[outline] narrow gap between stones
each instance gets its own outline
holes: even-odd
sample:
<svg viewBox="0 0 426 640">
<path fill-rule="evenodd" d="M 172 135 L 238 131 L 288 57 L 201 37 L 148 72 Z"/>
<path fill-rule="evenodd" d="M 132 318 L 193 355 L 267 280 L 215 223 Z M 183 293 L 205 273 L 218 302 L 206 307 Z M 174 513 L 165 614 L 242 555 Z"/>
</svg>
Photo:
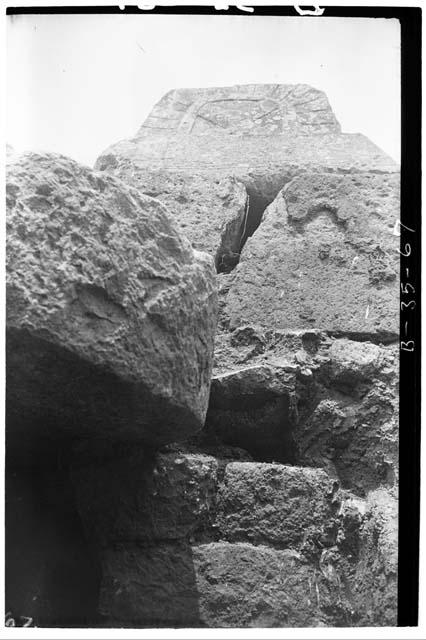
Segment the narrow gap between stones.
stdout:
<svg viewBox="0 0 426 640">
<path fill-rule="evenodd" d="M 233 225 L 229 225 L 222 234 L 221 244 L 216 255 L 216 267 L 217 273 L 229 273 L 234 270 L 239 262 L 242 251 L 249 237 L 251 237 L 260 225 L 264 212 L 274 199 L 275 195 L 272 197 L 267 197 L 255 191 L 254 189 L 246 187 L 247 197 L 245 213 L 241 224 L 237 230 L 234 229 Z M 230 246 L 235 250 L 229 250 Z M 235 234 L 234 238 L 231 237 Z"/>
</svg>

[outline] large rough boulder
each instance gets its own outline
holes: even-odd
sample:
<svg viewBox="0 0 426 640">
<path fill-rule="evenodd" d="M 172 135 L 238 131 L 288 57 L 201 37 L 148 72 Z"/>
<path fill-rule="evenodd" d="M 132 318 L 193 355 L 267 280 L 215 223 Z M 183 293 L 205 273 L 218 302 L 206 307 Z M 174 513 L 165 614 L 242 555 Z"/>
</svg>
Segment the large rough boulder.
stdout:
<svg viewBox="0 0 426 640">
<path fill-rule="evenodd" d="M 397 176 L 369 174 L 355 175 L 336 175 L 328 173 L 305 174 L 292 180 L 265 212 L 261 225 L 245 246 L 226 300 L 225 312 L 229 318 L 231 329 L 250 323 L 277 329 L 319 328 L 336 334 L 373 335 L 383 339 L 394 339 L 398 336 L 399 272 L 399 238 L 391 233 L 399 214 L 399 184 Z"/>
<path fill-rule="evenodd" d="M 205 419 L 209 391 L 216 315 L 216 297 L 212 259 L 195 251 L 180 233 L 164 206 L 155 200 L 127 187 L 117 179 L 91 170 L 59 155 L 29 153 L 10 166 L 7 178 L 7 393 L 9 451 L 15 452 L 26 443 L 72 438 L 87 438 L 138 441 L 156 445 L 181 438 L 200 429 Z"/>
</svg>

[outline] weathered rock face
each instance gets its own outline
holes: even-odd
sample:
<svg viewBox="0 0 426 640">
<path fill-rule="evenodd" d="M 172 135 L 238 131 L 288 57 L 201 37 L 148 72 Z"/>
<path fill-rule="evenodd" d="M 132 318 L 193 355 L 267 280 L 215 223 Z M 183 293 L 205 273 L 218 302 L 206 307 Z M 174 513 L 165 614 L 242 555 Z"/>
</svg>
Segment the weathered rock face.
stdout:
<svg viewBox="0 0 426 640">
<path fill-rule="evenodd" d="M 395 488 L 398 477 L 398 408 L 399 404 L 397 348 L 393 345 L 382 347 L 366 342 L 360 344 L 351 340 L 342 339 L 332 342 L 329 352 L 323 353 L 316 372 L 300 386 L 301 399 L 299 422 L 293 434 L 298 446 L 297 460 L 302 464 L 324 466 L 336 474 L 344 486 L 362 495 L 381 486 L 387 486 L 391 491 Z"/>
<path fill-rule="evenodd" d="M 168 209 L 181 231 L 191 242 L 194 249 L 208 252 L 214 259 L 217 270 L 225 271 L 236 265 L 235 258 L 239 255 L 246 219 L 248 197 L 244 184 L 231 177 L 213 180 L 199 175 L 179 175 L 169 172 L 152 170 L 136 165 L 126 158 L 119 158 L 111 173 L 136 188 L 141 192 L 160 200 Z"/>
<path fill-rule="evenodd" d="M 114 177 L 104 176 L 59 155 L 27 154 L 10 162 L 7 179 L 7 423 L 6 579 L 8 607 L 17 619 L 31 619 L 39 626 L 96 626 L 99 622 L 98 606 L 101 575 L 97 549 L 83 531 L 68 473 L 71 462 L 98 468 L 97 480 L 113 458 L 110 480 L 118 475 L 119 457 L 130 448 L 151 447 L 191 435 L 201 428 L 206 413 L 212 364 L 216 309 L 213 261 L 205 254 L 194 252 L 162 204 L 129 188 Z M 144 465 L 134 481 L 148 472 Z M 135 504 L 131 495 L 130 513 Z"/>
<path fill-rule="evenodd" d="M 60 450 L 54 476 L 65 475 L 83 528 L 73 530 L 84 552 L 93 549 L 94 569 L 79 572 L 87 586 L 82 618 L 99 627 L 282 627 L 396 625 L 397 616 L 398 351 L 398 239 L 392 232 L 399 215 L 398 167 L 364 136 L 343 134 L 324 94 L 304 85 L 248 85 L 229 88 L 173 90 L 158 103 L 134 139 L 116 144 L 97 159 L 97 174 L 60 158 L 40 157 L 33 177 L 26 169 L 32 155 L 12 170 L 8 194 L 12 216 L 11 327 L 8 337 L 12 367 L 10 425 L 23 423 L 22 406 L 29 417 L 24 433 L 80 433 L 64 460 Z M 215 303 L 211 259 L 215 260 L 219 312 L 209 404 L 205 414 L 210 374 Z M 58 622 L 74 620 L 65 606 Z M 193 249 L 207 251 L 210 259 L 200 257 Z M 53 616 L 41 608 L 42 623 Z M 74 557 L 65 542 L 64 555 Z"/>
<path fill-rule="evenodd" d="M 330 546 L 336 538 L 340 499 L 336 484 L 323 471 L 247 462 L 228 464 L 219 474 L 220 460 L 210 456 L 198 455 L 167 454 L 157 456 L 152 462 L 153 472 L 135 486 L 136 475 L 131 460 L 124 461 L 121 470 L 106 469 L 102 476 L 95 470 L 75 469 L 73 476 L 83 520 L 89 533 L 101 546 L 102 581 L 99 612 L 111 623 L 127 626 L 235 626 L 238 620 L 249 626 L 259 626 L 261 619 L 268 625 L 300 626 L 321 615 L 320 603 L 305 603 L 306 611 L 298 614 L 297 597 L 292 597 L 268 619 L 262 603 L 266 597 L 269 614 L 286 589 L 281 585 L 286 575 L 296 590 L 307 591 L 310 579 L 312 596 L 318 576 L 309 556 L 303 555 L 303 548 L 311 553 L 316 544 Z M 263 581 L 254 582 L 262 564 L 270 559 L 274 561 L 274 566 L 262 565 L 268 577 L 266 594 Z M 252 584 L 252 597 L 247 601 L 243 596 L 247 583 Z M 123 496 L 126 490 L 130 499 L 127 503 L 114 500 L 114 495 Z M 260 608 L 257 615 L 250 615 L 253 606 Z M 138 502 L 138 510 L 132 508 L 131 500 Z M 139 459 L 140 478 L 144 466 Z M 338 591 L 329 597 L 335 602 Z"/>
<path fill-rule="evenodd" d="M 372 492 L 369 496 L 361 530 L 360 560 L 355 573 L 354 588 L 356 595 L 357 604 L 363 616 L 363 622 L 366 626 L 387 625 L 395 625 L 395 613 L 397 609 L 397 578 L 398 556 L 398 507 L 396 499 L 389 495 L 387 491 L 381 489 Z"/>
<path fill-rule="evenodd" d="M 162 627 L 209 627 L 214 628 L 336 626 L 345 626 L 351 623 L 350 609 L 345 610 L 339 586 L 328 579 L 305 561 L 297 552 L 244 543 L 215 542 L 191 546 L 181 543 L 157 545 L 153 548 L 135 548 L 131 550 L 113 551 L 106 554 L 106 562 L 113 576 L 102 592 L 101 609 L 115 626 Z"/>
<path fill-rule="evenodd" d="M 291 181 L 266 211 L 259 229 L 247 242 L 227 297 L 225 313 L 229 316 L 231 328 L 251 323 L 277 329 L 296 329 L 313 327 L 339 334 L 368 334 L 383 338 L 396 337 L 398 333 L 399 240 L 392 232 L 399 213 L 398 176 L 379 176 L 373 174 L 335 176 L 334 174 L 306 174 Z"/>
<path fill-rule="evenodd" d="M 244 326 L 221 336 L 216 345 L 216 360 L 219 372 L 213 375 L 210 403 L 205 428 L 213 431 L 224 441 L 248 448 L 256 460 L 276 461 L 324 468 L 344 486 L 361 496 L 383 485 L 394 492 L 398 477 L 398 412 L 399 398 L 397 345 L 380 345 L 341 338 L 335 340 L 319 330 L 276 331 L 254 326 Z M 274 397 L 282 399 L 282 404 L 266 401 L 268 385 L 267 377 L 263 375 L 263 393 L 248 395 L 250 375 L 266 372 L 286 371 L 287 385 Z M 218 380 L 227 385 L 226 405 L 234 409 L 218 411 Z M 245 396 L 239 387 L 230 383 L 247 377 Z"/>
<path fill-rule="evenodd" d="M 7 225 L 8 433 L 12 440 L 78 437 L 146 442 L 156 444 L 178 439 L 197 431 L 203 424 L 208 401 L 215 321 L 216 298 L 211 260 L 205 254 L 194 253 L 187 240 L 182 237 L 162 204 L 127 187 L 114 178 L 97 173 L 61 156 L 28 154 L 9 168 L 7 189 L 8 219 Z"/>
<path fill-rule="evenodd" d="M 346 626 L 379 622 L 381 605 L 377 602 L 374 614 L 371 609 L 374 605 L 368 598 L 380 598 L 379 591 L 386 599 L 386 620 L 389 625 L 395 622 L 396 587 L 392 555 L 386 566 L 386 583 L 382 580 L 387 548 L 393 545 L 392 523 L 388 507 L 378 508 L 377 498 L 366 502 L 339 489 L 338 483 L 323 470 L 254 462 L 228 463 L 220 472 L 221 460 L 206 455 L 162 454 L 152 460 L 153 473 L 147 483 L 136 483 L 130 458 L 128 471 L 124 462 L 113 483 L 107 479 L 111 472 L 98 477 L 98 470 L 75 469 L 73 475 L 84 524 L 89 534 L 100 546 L 99 554 L 102 570 L 99 612 L 106 626 L 166 626 L 203 627 Z M 114 496 L 124 495 L 128 494 L 127 502 L 121 503 Z M 131 496 L 139 507 L 132 507 Z"/>
<path fill-rule="evenodd" d="M 323 470 L 272 464 L 258 464 L 238 462 L 227 465 L 219 497 L 218 518 L 220 528 L 227 540 L 234 542 L 249 542 L 284 548 L 299 548 L 308 537 L 310 531 L 319 530 L 324 523 L 332 530 L 334 516 L 337 512 L 338 501 L 335 497 L 338 487 Z M 327 530 L 321 533 L 323 540 L 327 538 Z"/>
<path fill-rule="evenodd" d="M 306 85 L 239 85 L 231 87 L 171 90 L 159 101 L 139 131 L 139 135 L 151 136 L 154 129 L 164 134 L 176 131 L 190 135 L 202 135 L 223 130 L 232 135 L 278 135 L 284 133 L 307 135 L 314 133 L 340 133 L 340 127 L 324 93 Z"/>
<path fill-rule="evenodd" d="M 259 225 L 264 210 L 291 179 L 307 172 L 322 171 L 358 173 L 364 171 L 397 172 L 396 164 L 364 136 L 353 134 L 343 134 L 326 97 L 322 92 L 305 85 L 280 85 L 267 84 L 201 89 L 180 89 L 169 92 L 154 108 L 134 139 L 114 144 L 98 158 L 95 167 L 118 176 L 144 193 L 153 194 L 177 213 L 185 233 L 196 248 L 202 247 L 216 257 L 217 271 L 227 273 L 237 264 L 242 247 Z M 223 247 L 223 237 L 227 238 L 227 246 Z M 242 207 L 243 200 L 246 204 L 244 213 Z"/>
</svg>

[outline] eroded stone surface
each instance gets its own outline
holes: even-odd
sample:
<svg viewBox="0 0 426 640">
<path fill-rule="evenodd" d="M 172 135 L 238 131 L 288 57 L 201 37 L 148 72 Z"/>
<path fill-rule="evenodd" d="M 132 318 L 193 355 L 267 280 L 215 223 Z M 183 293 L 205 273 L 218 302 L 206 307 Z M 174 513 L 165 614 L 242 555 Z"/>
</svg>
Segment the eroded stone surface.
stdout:
<svg viewBox="0 0 426 640">
<path fill-rule="evenodd" d="M 84 505 L 83 518 L 99 551 L 102 579 L 98 610 L 106 626 L 148 627 L 153 626 L 249 627 L 268 626 L 355 626 L 368 619 L 371 624 L 380 625 L 382 620 L 390 620 L 394 558 L 387 553 L 393 542 L 387 508 L 378 507 L 378 499 L 372 495 L 367 502 L 339 489 L 335 480 L 322 470 L 251 462 L 220 462 L 209 456 L 179 453 L 158 456 L 154 465 L 135 463 L 128 459 L 101 472 L 93 468 L 76 472 L 78 504 Z M 376 598 L 374 617 L 368 612 L 370 598 Z M 379 602 L 379 592 L 386 595 L 386 606 Z M 90 490 L 91 479 L 95 479 L 95 486 Z M 389 583 L 383 583 L 385 572 Z M 101 516 L 109 511 L 109 519 Z"/>
<path fill-rule="evenodd" d="M 243 232 L 247 205 L 247 193 L 243 184 L 232 177 L 217 179 L 191 174 L 180 174 L 160 169 L 155 171 L 141 166 L 124 157 L 118 157 L 116 163 L 109 171 L 142 193 L 156 198 L 166 206 L 183 234 L 189 239 L 194 249 L 208 252 L 215 260 L 218 269 L 231 263 L 240 250 L 241 238 Z"/>
<path fill-rule="evenodd" d="M 399 214 L 398 166 L 363 135 L 342 133 L 324 95 L 309 87 L 266 85 L 231 88 L 171 91 L 158 103 L 134 139 L 111 146 L 97 161 L 97 168 L 127 177 L 154 175 L 160 198 L 179 198 L 177 185 L 181 179 L 220 181 L 231 176 L 243 184 L 248 194 L 247 218 L 251 231 L 243 236 L 241 260 L 218 275 L 220 318 L 215 348 L 215 371 L 206 426 L 198 443 L 182 446 L 228 448 L 229 444 L 248 449 L 253 458 L 264 460 L 291 453 L 296 466 L 221 459 L 217 469 L 216 526 L 204 530 L 203 545 L 188 541 L 140 549 L 111 550 L 104 574 L 112 578 L 103 591 L 103 612 L 118 624 L 159 624 L 218 627 L 395 625 L 395 587 L 396 547 L 388 512 L 370 492 L 384 486 L 394 495 L 397 481 L 397 357 L 392 346 L 382 346 L 396 339 L 398 331 L 399 238 L 392 233 Z M 179 216 L 187 224 L 187 212 L 179 210 Z M 192 222 L 186 232 L 193 238 Z"/>
<path fill-rule="evenodd" d="M 399 399 L 398 376 L 398 352 L 395 346 L 382 347 L 367 342 L 363 343 L 343 339 L 332 341 L 329 350 L 324 351 L 315 364 L 315 358 L 306 363 L 312 367 L 311 376 L 300 380 L 299 420 L 294 432 L 294 439 L 298 449 L 297 458 L 300 464 L 324 467 L 338 476 L 344 486 L 361 495 L 382 485 L 394 489 L 398 480 L 398 415 Z"/>
<path fill-rule="evenodd" d="M 218 511 L 218 522 L 221 533 L 229 541 L 244 541 L 275 546 L 300 548 L 312 529 L 317 529 L 324 539 L 323 544 L 333 527 L 333 520 L 337 512 L 339 504 L 337 495 L 338 485 L 323 470 L 272 464 L 235 462 L 227 465 L 219 496 Z"/>
<path fill-rule="evenodd" d="M 392 233 L 399 214 L 398 166 L 363 135 L 343 134 L 323 92 L 301 85 L 253 85 L 213 89 L 172 90 L 158 103 L 134 139 L 113 145 L 97 159 L 98 174 L 79 168 L 77 185 L 67 160 L 55 159 L 62 168 L 41 181 L 20 173 L 7 194 L 12 207 L 41 221 L 34 252 L 35 270 L 21 260 L 31 291 L 39 271 L 39 247 L 61 265 L 53 246 L 62 236 L 67 240 L 60 250 L 77 273 L 73 296 L 78 305 L 50 315 L 46 332 L 9 330 L 10 359 L 25 373 L 23 405 L 36 438 L 45 430 L 75 434 L 81 426 L 104 444 L 82 441 L 74 444 L 71 468 L 78 509 L 90 543 L 97 550 L 103 575 L 98 608 L 106 627 L 270 627 L 396 625 L 396 539 L 398 356 L 392 344 L 398 330 L 399 238 Z M 211 272 L 192 252 L 189 243 L 215 257 L 221 319 L 215 347 L 215 369 L 205 430 L 187 439 L 200 423 L 211 349 L 206 311 L 214 308 Z M 114 222 L 113 257 L 93 246 L 96 258 L 87 268 L 87 238 L 98 237 L 82 223 L 83 234 L 69 236 L 67 224 L 93 211 L 101 218 L 103 239 Z M 91 343 L 70 342 L 62 352 L 50 336 L 63 338 L 68 322 L 89 331 L 96 345 L 125 325 L 113 352 L 121 357 L 93 360 Z M 155 266 L 154 278 L 143 276 L 143 304 L 128 310 L 126 294 L 132 302 L 141 285 L 137 267 Z M 160 204 L 124 186 L 123 182 L 167 205 L 174 220 L 170 222 Z M 60 234 L 55 232 L 58 205 L 68 215 Z M 50 371 L 48 403 L 40 391 L 39 379 L 45 376 Z M 166 306 L 146 312 L 144 305 L 152 294 Z M 135 213 L 143 218 L 143 233 L 133 237 Z M 156 456 L 149 448 L 180 437 Z M 105 439 L 113 430 L 122 434 L 123 446 Z M 55 281 L 60 288 L 69 276 L 61 267 Z M 135 432 L 143 434 L 144 452 L 134 446 Z M 26 225 L 19 225 L 15 242 L 25 241 Z M 137 364 L 130 370 L 126 349 L 136 356 Z M 128 315 L 142 316 L 144 321 L 129 325 Z M 160 357 L 163 343 L 172 360 Z M 140 375 L 148 389 L 135 386 Z M 63 451 L 53 450 L 60 464 Z M 297 464 L 264 464 L 264 460 Z"/>
<path fill-rule="evenodd" d="M 398 336 L 399 270 L 399 239 L 392 232 L 399 213 L 399 190 L 397 177 L 371 174 L 337 176 L 327 173 L 306 175 L 294 179 L 279 195 L 264 215 L 263 222 L 245 246 L 226 300 L 226 311 L 232 329 L 244 324 L 258 324 L 271 329 L 298 329 L 311 327 L 337 333 L 354 333 L 393 337 Z"/>
<path fill-rule="evenodd" d="M 367 503 L 367 509 L 361 532 L 361 549 L 359 563 L 356 570 L 354 584 L 358 608 L 362 616 L 362 624 L 366 626 L 393 626 L 397 625 L 398 599 L 397 569 L 398 565 L 398 502 L 386 490 L 380 489 L 370 494 Z"/>
<path fill-rule="evenodd" d="M 212 260 L 204 254 L 193 251 L 188 241 L 182 237 L 162 204 L 131 189 L 112 177 L 92 171 L 62 156 L 27 154 L 10 166 L 7 178 L 7 260 L 8 434 L 17 441 L 34 437 L 42 442 L 44 438 L 97 437 L 162 443 L 190 435 L 202 426 L 207 406 L 214 336 L 216 298 Z"/>
<path fill-rule="evenodd" d="M 106 571 L 101 600 L 101 612 L 115 626 L 243 627 L 288 627 L 342 625 L 351 624 L 351 612 L 339 582 L 326 577 L 296 552 L 289 550 L 279 550 L 243 543 L 216 542 L 201 545 L 163 544 L 147 548 L 109 551 L 105 558 Z"/>
<path fill-rule="evenodd" d="M 151 136 L 154 129 L 163 132 L 179 131 L 191 135 L 201 135 L 224 130 L 229 134 L 242 135 L 270 135 L 297 131 L 306 135 L 310 134 L 330 132 L 340 132 L 340 127 L 324 93 L 307 85 L 255 84 L 196 89 L 176 89 L 169 92 L 157 103 L 139 131 L 140 136 Z"/>
<path fill-rule="evenodd" d="M 195 547 L 193 551 L 197 575 L 197 583 L 200 594 L 200 613 L 202 619 L 208 627 L 298 627 L 351 625 L 351 611 L 341 587 L 337 581 L 326 577 L 299 554 L 291 550 L 276 550 L 263 545 L 255 546 L 245 543 L 228 544 L 223 542 Z"/>
</svg>

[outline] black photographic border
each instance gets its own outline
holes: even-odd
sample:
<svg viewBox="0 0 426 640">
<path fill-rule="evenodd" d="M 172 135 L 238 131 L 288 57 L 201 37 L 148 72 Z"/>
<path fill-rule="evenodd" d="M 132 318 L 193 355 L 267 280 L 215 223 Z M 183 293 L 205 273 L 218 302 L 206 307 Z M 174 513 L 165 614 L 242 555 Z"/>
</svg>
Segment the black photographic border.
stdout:
<svg viewBox="0 0 426 640">
<path fill-rule="evenodd" d="M 420 463 L 421 327 L 421 36 L 421 9 L 414 7 L 388 7 L 324 6 L 324 17 L 355 18 L 397 18 L 401 26 L 401 215 L 400 223 L 401 245 L 400 366 L 400 399 L 399 446 L 400 474 L 399 497 L 398 614 L 398 626 L 416 626 L 418 621 L 420 490 Z M 157 7 L 148 11 L 129 5 L 122 10 L 117 6 L 92 6 L 8 7 L 5 15 L 34 14 L 138 14 L 150 13 L 169 15 L 197 14 L 202 15 L 238 15 L 250 20 L 260 16 L 298 16 L 293 5 L 287 6 L 254 6 L 247 0 L 244 6 L 253 7 L 253 12 L 246 12 L 232 5 L 226 10 L 215 10 L 213 2 L 211 6 L 191 6 Z M 322 19 L 317 16 L 300 19 Z M 407 294 L 407 281 L 410 286 Z"/>
</svg>

